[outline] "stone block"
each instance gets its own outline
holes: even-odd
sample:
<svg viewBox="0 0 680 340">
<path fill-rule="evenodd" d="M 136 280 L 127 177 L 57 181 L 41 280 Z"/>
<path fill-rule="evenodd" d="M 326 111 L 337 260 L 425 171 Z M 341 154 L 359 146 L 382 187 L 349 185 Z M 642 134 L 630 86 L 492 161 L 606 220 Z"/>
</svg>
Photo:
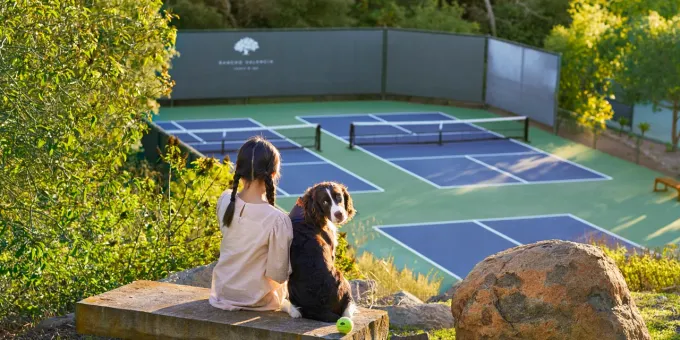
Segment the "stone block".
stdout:
<svg viewBox="0 0 680 340">
<path fill-rule="evenodd" d="M 347 334 L 339 333 L 334 324 L 305 319 L 293 319 L 285 312 L 224 311 L 211 306 L 208 301 L 209 289 L 154 281 L 136 281 L 127 285 L 102 294 L 90 297 L 78 302 L 76 306 L 76 331 L 81 334 L 128 339 L 272 339 L 387 339 L 389 324 L 387 313 L 383 311 L 360 308 L 358 313 L 353 317 L 354 325 L 353 331 Z"/>
</svg>

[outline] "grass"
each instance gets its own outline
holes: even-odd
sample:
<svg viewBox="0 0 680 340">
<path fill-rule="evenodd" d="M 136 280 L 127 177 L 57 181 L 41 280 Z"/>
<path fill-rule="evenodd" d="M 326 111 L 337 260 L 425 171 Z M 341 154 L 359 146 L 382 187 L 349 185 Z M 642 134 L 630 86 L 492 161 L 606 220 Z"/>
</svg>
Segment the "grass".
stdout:
<svg viewBox="0 0 680 340">
<path fill-rule="evenodd" d="M 428 331 L 429 339 L 444 340 L 455 340 L 455 328 L 450 328 L 448 329 L 444 329 L 434 330 Z M 404 336 L 415 335 L 425 333 L 425 331 L 412 328 L 390 328 L 389 340 L 394 336 Z"/>
<path fill-rule="evenodd" d="M 680 340 L 680 295 L 676 294 L 651 293 L 633 292 L 632 295 L 650 333 L 652 339 L 657 340 Z"/>
<path fill-rule="evenodd" d="M 432 296 L 437 295 L 441 286 L 442 278 L 433 272 L 428 273 L 427 275 L 417 274 L 407 268 L 399 271 L 395 266 L 392 258 L 382 259 L 377 259 L 367 252 L 364 252 L 358 259 L 357 264 L 359 270 L 365 278 L 375 280 L 378 287 L 377 296 L 378 298 L 386 296 L 402 290 L 406 291 L 425 301 Z"/>
</svg>

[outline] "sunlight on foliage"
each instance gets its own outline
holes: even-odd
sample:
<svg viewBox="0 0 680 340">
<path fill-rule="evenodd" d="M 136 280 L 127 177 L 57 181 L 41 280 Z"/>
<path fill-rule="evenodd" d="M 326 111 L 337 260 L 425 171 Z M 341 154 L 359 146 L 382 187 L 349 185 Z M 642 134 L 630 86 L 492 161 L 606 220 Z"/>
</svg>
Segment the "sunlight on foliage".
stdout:
<svg viewBox="0 0 680 340">
<path fill-rule="evenodd" d="M 435 295 L 439 294 L 441 283 L 443 279 L 435 272 L 431 272 L 426 275 L 418 274 L 407 268 L 399 271 L 395 266 L 392 258 L 382 259 L 378 259 L 369 253 L 365 251 L 358 259 L 358 266 L 359 270 L 365 278 L 375 280 L 378 286 L 377 297 L 380 298 L 397 292 L 401 290 L 407 291 L 424 301 Z"/>
<path fill-rule="evenodd" d="M 18 2 L 0 2 L 0 84 L 0 168 L 0 290 L 0 324 L 22 324 L 71 311 L 77 300 L 109 290 L 138 279 L 158 279 L 171 272 L 207 263 L 216 257 L 219 238 L 214 214 L 216 197 L 231 179 L 229 168 L 212 160 L 201 160 L 189 167 L 172 142 L 165 152 L 166 173 L 139 159 L 139 142 L 147 127 L 146 122 L 158 108 L 157 99 L 169 94 L 173 84 L 168 72 L 173 55 L 176 31 L 167 25 L 171 17 L 162 14 L 160 0 L 127 0 L 86 2 L 73 0 L 51 1 L 28 0 Z"/>
<path fill-rule="evenodd" d="M 680 250 L 677 246 L 669 245 L 657 251 L 653 252 L 649 250 L 643 252 L 627 253 L 627 249 L 623 247 L 615 248 L 609 248 L 603 245 L 599 245 L 604 252 L 615 261 L 617 266 L 623 275 L 628 287 L 632 291 L 649 291 L 653 292 L 676 291 L 680 291 Z"/>
</svg>

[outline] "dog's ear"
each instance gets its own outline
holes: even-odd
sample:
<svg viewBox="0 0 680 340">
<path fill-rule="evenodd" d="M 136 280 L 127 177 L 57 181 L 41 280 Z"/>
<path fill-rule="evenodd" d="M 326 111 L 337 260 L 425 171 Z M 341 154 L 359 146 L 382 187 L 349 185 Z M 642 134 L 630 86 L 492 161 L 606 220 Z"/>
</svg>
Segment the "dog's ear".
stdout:
<svg viewBox="0 0 680 340">
<path fill-rule="evenodd" d="M 355 208 L 354 207 L 352 198 L 348 191 L 347 187 L 343 185 L 341 185 L 341 187 L 345 204 L 345 209 L 347 213 L 347 218 L 346 220 L 347 222 L 353 218 L 356 212 Z"/>
<path fill-rule="evenodd" d="M 325 223 L 325 219 L 323 211 L 320 202 L 315 201 L 316 193 L 317 189 L 318 191 L 319 186 L 315 186 L 308 189 L 302 198 L 302 202 L 304 210 L 304 217 L 306 222 L 309 223 L 321 226 Z"/>
</svg>

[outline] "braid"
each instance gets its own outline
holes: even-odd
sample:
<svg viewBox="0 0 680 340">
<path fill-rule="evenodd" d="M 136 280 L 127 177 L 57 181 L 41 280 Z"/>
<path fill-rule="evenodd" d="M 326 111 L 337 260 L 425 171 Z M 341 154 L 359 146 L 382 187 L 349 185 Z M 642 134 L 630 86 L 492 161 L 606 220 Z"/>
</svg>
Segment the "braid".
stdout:
<svg viewBox="0 0 680 340">
<path fill-rule="evenodd" d="M 275 195 L 276 190 L 271 176 L 264 176 L 264 178 L 263 178 L 266 188 L 266 196 L 268 201 L 270 205 L 274 206 L 276 198 Z"/>
<path fill-rule="evenodd" d="M 223 224 L 229 227 L 233 219 L 235 211 L 235 203 L 236 195 L 240 181 L 241 175 L 235 173 L 233 180 L 233 189 L 231 195 L 230 202 L 224 215 L 223 220 Z"/>
</svg>

